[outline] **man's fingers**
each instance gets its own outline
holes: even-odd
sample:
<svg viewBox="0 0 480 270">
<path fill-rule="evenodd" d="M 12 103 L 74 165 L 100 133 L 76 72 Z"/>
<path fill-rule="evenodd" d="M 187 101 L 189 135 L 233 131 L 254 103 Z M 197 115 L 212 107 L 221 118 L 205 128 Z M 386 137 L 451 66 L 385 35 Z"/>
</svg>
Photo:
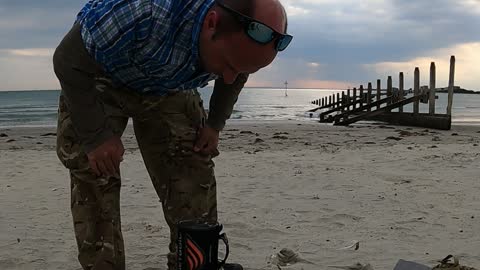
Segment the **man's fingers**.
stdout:
<svg viewBox="0 0 480 270">
<path fill-rule="evenodd" d="M 217 149 L 218 149 L 218 140 L 213 140 L 209 143 L 212 145 L 212 151 L 213 151 Z"/>
<path fill-rule="evenodd" d="M 98 168 L 96 161 L 92 159 L 89 159 L 89 163 L 90 167 L 97 176 L 100 176 L 101 174 L 101 173 Z"/>
<path fill-rule="evenodd" d="M 104 176 L 108 176 L 108 174 L 109 174 L 107 169 L 104 163 L 104 160 L 97 160 L 97 166 L 100 173 L 100 175 Z"/>
<path fill-rule="evenodd" d="M 202 153 L 205 154 L 211 154 L 214 149 L 214 147 L 212 145 L 208 144 L 207 146 L 202 149 Z"/>
<path fill-rule="evenodd" d="M 123 159 L 122 156 L 115 156 L 117 157 L 112 157 L 112 161 L 115 168 L 115 173 L 118 174 L 120 170 L 119 171 L 120 164 Z"/>
<path fill-rule="evenodd" d="M 198 139 L 194 147 L 194 151 L 196 152 L 201 151 L 205 150 L 204 149 L 207 145 L 207 141 L 204 137 L 200 137 L 199 141 Z"/>
<path fill-rule="evenodd" d="M 113 161 L 111 156 L 106 156 L 104 160 L 104 163 L 107 170 L 107 176 L 113 176 L 115 175 L 117 170 L 114 162 Z"/>
<path fill-rule="evenodd" d="M 107 177 L 111 176 L 115 176 L 119 175 L 119 165 L 122 160 L 123 155 L 125 150 L 122 142 L 119 137 L 113 136 L 106 141 L 95 149 L 87 154 L 90 166 L 93 172 L 99 176 L 102 175 Z"/>
<path fill-rule="evenodd" d="M 205 155 L 212 155 L 212 157 L 215 157 L 219 155 L 218 146 L 218 144 L 213 143 L 215 142 L 210 141 L 202 150 L 201 148 L 201 153 Z"/>
<path fill-rule="evenodd" d="M 213 157 L 216 157 L 220 155 L 220 153 L 216 147 L 212 152 L 211 154 L 213 159 Z"/>
<path fill-rule="evenodd" d="M 117 154 L 119 155 L 120 159 L 120 161 L 123 161 L 123 156 L 125 152 L 125 150 L 123 146 L 123 144 L 120 144 L 119 148 L 117 148 Z"/>
</svg>

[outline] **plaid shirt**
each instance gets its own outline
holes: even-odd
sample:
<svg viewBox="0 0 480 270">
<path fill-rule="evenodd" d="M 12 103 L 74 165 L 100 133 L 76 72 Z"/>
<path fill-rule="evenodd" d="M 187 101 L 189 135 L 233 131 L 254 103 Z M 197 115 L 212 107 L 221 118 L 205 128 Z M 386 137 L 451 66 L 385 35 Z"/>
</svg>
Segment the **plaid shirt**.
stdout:
<svg viewBox="0 0 480 270">
<path fill-rule="evenodd" d="M 146 94 L 163 95 L 169 92 L 196 88 L 205 86 L 210 80 L 218 79 L 216 75 L 205 72 L 200 68 L 198 46 L 200 33 L 204 17 L 210 8 L 214 4 L 214 0 L 90 0 L 77 16 L 77 20 L 82 26 L 82 36 L 86 49 L 95 60 L 101 64 L 114 81 L 138 92 Z"/>
</svg>

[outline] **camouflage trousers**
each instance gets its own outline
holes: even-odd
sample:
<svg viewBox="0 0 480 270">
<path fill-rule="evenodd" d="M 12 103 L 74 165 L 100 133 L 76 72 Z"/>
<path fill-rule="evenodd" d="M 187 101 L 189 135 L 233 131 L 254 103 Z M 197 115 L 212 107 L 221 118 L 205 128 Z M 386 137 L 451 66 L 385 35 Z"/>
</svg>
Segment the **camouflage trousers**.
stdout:
<svg viewBox="0 0 480 270">
<path fill-rule="evenodd" d="M 76 100 L 66 100 L 65 91 L 81 91 L 87 87 L 94 87 L 99 93 L 99 99 L 108 118 L 107 126 L 117 135 L 122 135 L 131 117 L 136 138 L 149 175 L 162 204 L 163 213 L 171 231 L 168 259 L 168 270 L 176 269 L 176 240 L 177 236 L 176 223 L 182 220 L 198 219 L 217 221 L 216 184 L 214 173 L 214 164 L 210 156 L 206 156 L 193 152 L 193 146 L 196 139 L 197 128 L 205 121 L 205 113 L 199 93 L 195 90 L 180 92 L 163 97 L 142 96 L 126 89 L 115 88 L 108 77 L 104 73 L 95 71 L 92 77 L 91 72 L 96 69 L 90 64 L 94 60 L 85 61 L 86 52 L 76 50 L 70 55 L 76 55 L 68 60 L 56 59 L 54 63 L 62 88 L 59 105 L 57 140 L 57 153 L 60 160 L 70 172 L 71 188 L 71 211 L 73 218 L 74 230 L 79 253 L 78 259 L 84 270 L 125 270 L 125 257 L 120 218 L 120 197 L 121 179 L 114 177 L 107 178 L 96 177 L 89 166 L 87 157 L 82 147 L 73 125 L 69 105 Z M 70 67 L 71 62 L 76 62 L 74 70 Z"/>
</svg>

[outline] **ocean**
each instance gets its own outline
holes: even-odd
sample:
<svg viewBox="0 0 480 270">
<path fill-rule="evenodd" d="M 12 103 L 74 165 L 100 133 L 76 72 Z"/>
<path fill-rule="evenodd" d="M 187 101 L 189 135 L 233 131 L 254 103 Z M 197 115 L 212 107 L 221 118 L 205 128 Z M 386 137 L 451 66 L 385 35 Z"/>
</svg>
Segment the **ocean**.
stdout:
<svg viewBox="0 0 480 270">
<path fill-rule="evenodd" d="M 340 92 L 336 90 L 304 89 L 289 89 L 286 97 L 284 89 L 258 88 L 245 88 L 240 96 L 230 121 L 280 120 L 315 121 L 319 114 L 315 114 L 311 117 L 306 111 L 316 107 L 311 101 Z M 45 90 L 43 91 L 0 91 L 0 127 L 31 126 L 56 126 L 56 121 L 59 90 Z M 454 98 L 453 111 L 453 124 L 472 125 L 480 125 L 480 95 L 456 94 Z M 444 113 L 446 109 L 447 94 L 437 93 L 439 98 L 436 103 L 436 113 Z M 212 90 L 211 86 L 199 90 L 205 102 L 205 108 L 208 108 L 208 103 Z M 421 111 L 426 112 L 429 107 L 421 103 Z M 412 105 L 407 105 L 404 110 L 412 112 Z"/>
</svg>

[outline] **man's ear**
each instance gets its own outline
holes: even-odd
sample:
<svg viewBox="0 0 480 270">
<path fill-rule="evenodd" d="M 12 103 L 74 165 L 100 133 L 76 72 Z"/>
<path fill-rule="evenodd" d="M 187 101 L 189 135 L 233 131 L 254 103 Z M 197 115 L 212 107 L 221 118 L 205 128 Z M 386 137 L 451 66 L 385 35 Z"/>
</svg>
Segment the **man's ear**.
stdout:
<svg viewBox="0 0 480 270">
<path fill-rule="evenodd" d="M 215 10 L 210 10 L 207 14 L 205 18 L 205 24 L 206 30 L 210 32 L 215 33 L 217 30 L 219 19 L 219 13 Z"/>
</svg>

